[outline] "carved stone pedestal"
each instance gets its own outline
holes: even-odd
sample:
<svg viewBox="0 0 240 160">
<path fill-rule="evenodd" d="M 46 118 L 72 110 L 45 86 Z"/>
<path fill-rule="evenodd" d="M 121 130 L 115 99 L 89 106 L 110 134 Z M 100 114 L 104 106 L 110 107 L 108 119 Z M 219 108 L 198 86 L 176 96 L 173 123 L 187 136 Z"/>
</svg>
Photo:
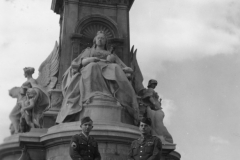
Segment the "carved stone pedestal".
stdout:
<svg viewBox="0 0 240 160">
<path fill-rule="evenodd" d="M 114 125 L 116 124 L 96 122 L 94 124 L 94 128 L 91 134 L 97 140 L 99 144 L 99 150 L 101 154 L 103 160 L 111 159 L 114 160 L 125 160 L 127 156 L 129 147 L 131 141 L 136 138 L 139 134 L 137 128 L 131 125 L 122 124 Z M 78 134 L 80 131 L 80 122 L 73 122 L 71 123 L 67 123 L 52 127 L 48 131 L 47 135 L 44 136 L 43 139 L 46 143 L 47 147 L 46 154 L 46 159 L 57 160 L 70 160 L 69 153 L 69 145 L 72 135 Z"/>
<path fill-rule="evenodd" d="M 53 126 L 47 129 L 33 129 L 27 133 L 16 134 L 5 139 L 3 144 L 0 145 L 0 160 L 18 160 L 21 155 L 21 150 L 24 146 L 27 148 L 27 152 L 32 160 L 71 160 L 69 153 L 70 141 L 72 136 L 81 132 L 80 125 L 80 121 L 77 122 L 65 123 Z M 94 127 L 91 134 L 97 140 L 99 144 L 99 150 L 101 154 L 103 160 L 126 160 L 130 145 L 132 141 L 140 136 L 137 126 L 132 125 L 132 120 L 124 108 L 118 105 L 94 105 L 94 103 L 85 106 L 80 115 L 89 116 L 93 119 L 94 123 Z M 174 152 L 175 146 L 174 144 L 164 144 L 163 149 L 162 160 L 180 160 L 180 155 L 176 152 Z"/>
<path fill-rule="evenodd" d="M 49 128 L 55 125 L 56 120 L 57 116 L 62 104 L 63 98 L 62 91 L 59 89 L 55 89 L 50 91 L 49 91 L 51 107 L 49 110 L 44 113 L 43 118 L 43 128 Z"/>
</svg>

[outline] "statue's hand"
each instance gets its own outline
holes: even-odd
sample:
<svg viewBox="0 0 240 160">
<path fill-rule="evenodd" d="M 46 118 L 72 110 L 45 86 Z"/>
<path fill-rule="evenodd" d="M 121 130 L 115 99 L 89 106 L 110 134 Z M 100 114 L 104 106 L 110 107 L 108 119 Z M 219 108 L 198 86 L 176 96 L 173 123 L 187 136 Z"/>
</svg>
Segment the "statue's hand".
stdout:
<svg viewBox="0 0 240 160">
<path fill-rule="evenodd" d="M 92 62 L 96 62 L 100 61 L 100 59 L 96 57 L 89 57 L 82 60 L 82 65 L 85 66 Z"/>
<path fill-rule="evenodd" d="M 95 57 L 90 57 L 92 58 L 91 62 L 99 62 L 101 60 L 99 58 Z"/>
</svg>

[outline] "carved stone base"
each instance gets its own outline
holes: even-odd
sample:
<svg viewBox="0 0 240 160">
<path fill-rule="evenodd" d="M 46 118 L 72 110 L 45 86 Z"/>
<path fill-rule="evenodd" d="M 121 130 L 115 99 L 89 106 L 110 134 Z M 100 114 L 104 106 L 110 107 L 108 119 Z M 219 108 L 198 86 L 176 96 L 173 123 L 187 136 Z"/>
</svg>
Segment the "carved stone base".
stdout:
<svg viewBox="0 0 240 160">
<path fill-rule="evenodd" d="M 52 127 L 48 129 L 36 129 L 32 130 L 28 133 L 23 133 L 11 136 L 5 139 L 3 144 L 0 145 L 0 160 L 18 160 L 21 155 L 21 149 L 25 146 L 29 155 L 32 160 L 71 160 L 69 154 L 70 140 L 72 136 L 81 132 L 80 127 L 80 122 L 73 122 L 69 123 L 65 123 L 58 125 Z M 130 125 L 121 123 L 117 123 L 113 124 L 112 123 L 94 122 L 94 126 L 93 130 L 90 134 L 97 140 L 99 144 L 99 150 L 102 156 L 102 160 L 126 160 L 129 148 L 132 141 L 140 136 L 137 127 Z M 176 152 L 174 152 L 175 146 L 174 144 L 163 145 L 163 152 L 161 160 L 180 160 L 180 155 Z"/>
<path fill-rule="evenodd" d="M 99 146 L 99 150 L 103 160 L 126 160 L 130 146 L 131 142 L 136 139 L 140 136 L 139 131 L 137 126 L 132 125 L 132 120 L 131 118 L 123 107 L 118 105 L 99 105 L 92 103 L 84 106 L 80 116 L 90 116 L 93 120 L 93 125 L 94 127 L 91 134 L 98 142 Z M 64 123 L 53 126 L 47 129 L 32 129 L 30 132 L 26 133 L 17 134 L 5 139 L 3 144 L 0 145 L 0 160 L 17 160 L 21 155 L 21 149 L 25 146 L 32 160 L 71 160 L 69 153 L 70 141 L 72 136 L 81 132 L 80 121 L 76 121 L 78 122 Z M 161 160 L 179 160 L 180 156 L 177 152 L 173 152 L 175 148 L 175 144 L 163 144 L 163 151 Z"/>
<path fill-rule="evenodd" d="M 81 117 L 89 116 L 95 122 L 102 122 L 114 124 L 119 123 L 129 124 L 133 125 L 133 119 L 130 115 L 125 108 L 119 105 L 98 105 L 91 104 L 87 105 L 84 105 L 83 109 L 80 114 L 80 118 Z"/>
</svg>

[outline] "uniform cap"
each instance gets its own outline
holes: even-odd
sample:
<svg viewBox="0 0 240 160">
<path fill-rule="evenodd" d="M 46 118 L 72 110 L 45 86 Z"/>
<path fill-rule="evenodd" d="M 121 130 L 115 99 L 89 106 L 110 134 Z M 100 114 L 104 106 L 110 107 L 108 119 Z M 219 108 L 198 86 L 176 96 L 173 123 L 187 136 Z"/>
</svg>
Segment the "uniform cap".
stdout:
<svg viewBox="0 0 240 160">
<path fill-rule="evenodd" d="M 85 117 L 81 119 L 81 125 L 83 125 L 83 124 L 88 122 L 92 122 L 92 121 L 90 117 Z"/>
</svg>

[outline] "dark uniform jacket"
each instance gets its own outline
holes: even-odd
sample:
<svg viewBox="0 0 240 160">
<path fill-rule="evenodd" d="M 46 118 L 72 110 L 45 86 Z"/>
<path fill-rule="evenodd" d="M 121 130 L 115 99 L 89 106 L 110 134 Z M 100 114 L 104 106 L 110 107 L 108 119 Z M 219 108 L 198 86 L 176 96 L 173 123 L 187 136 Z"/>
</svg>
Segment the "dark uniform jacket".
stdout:
<svg viewBox="0 0 240 160">
<path fill-rule="evenodd" d="M 79 133 L 81 134 L 74 135 L 72 138 L 70 145 L 70 155 L 72 159 L 73 160 L 101 160 L 101 157 L 98 149 L 98 145 L 96 141 L 95 141 L 93 137 L 89 136 L 88 139 L 87 139 L 83 133 Z"/>
<path fill-rule="evenodd" d="M 128 160 L 160 160 L 162 148 L 162 144 L 160 139 L 157 137 L 150 135 L 145 138 L 145 139 L 142 137 L 132 142 L 130 152 L 129 150 Z"/>
</svg>

